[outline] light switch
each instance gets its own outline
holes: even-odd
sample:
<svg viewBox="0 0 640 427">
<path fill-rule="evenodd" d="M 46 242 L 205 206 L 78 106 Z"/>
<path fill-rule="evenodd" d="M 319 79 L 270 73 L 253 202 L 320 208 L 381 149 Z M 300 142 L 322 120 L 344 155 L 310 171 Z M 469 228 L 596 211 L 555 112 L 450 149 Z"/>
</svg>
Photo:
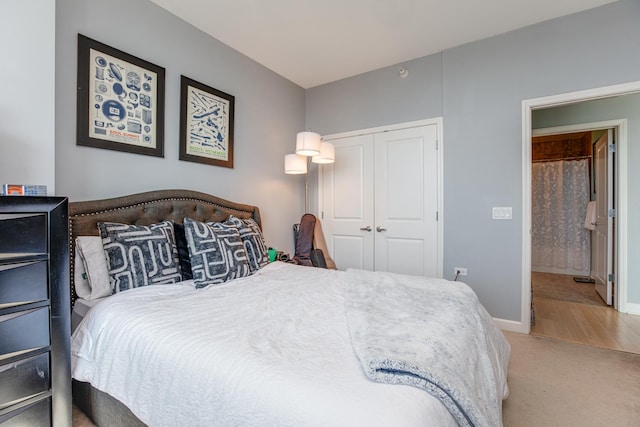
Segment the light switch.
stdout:
<svg viewBox="0 0 640 427">
<path fill-rule="evenodd" d="M 506 219 L 511 220 L 512 218 L 512 207 L 493 207 L 492 210 L 492 219 Z"/>
</svg>

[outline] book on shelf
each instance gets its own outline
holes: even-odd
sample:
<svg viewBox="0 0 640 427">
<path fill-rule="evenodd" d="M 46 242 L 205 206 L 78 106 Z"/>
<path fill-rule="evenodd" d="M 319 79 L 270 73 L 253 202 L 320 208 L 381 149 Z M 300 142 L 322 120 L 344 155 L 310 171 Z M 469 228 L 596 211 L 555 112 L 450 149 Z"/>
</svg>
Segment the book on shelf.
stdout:
<svg viewBox="0 0 640 427">
<path fill-rule="evenodd" d="M 0 195 L 19 195 L 42 196 L 47 196 L 47 185 L 25 185 L 7 184 L 3 184 L 0 188 Z"/>
</svg>

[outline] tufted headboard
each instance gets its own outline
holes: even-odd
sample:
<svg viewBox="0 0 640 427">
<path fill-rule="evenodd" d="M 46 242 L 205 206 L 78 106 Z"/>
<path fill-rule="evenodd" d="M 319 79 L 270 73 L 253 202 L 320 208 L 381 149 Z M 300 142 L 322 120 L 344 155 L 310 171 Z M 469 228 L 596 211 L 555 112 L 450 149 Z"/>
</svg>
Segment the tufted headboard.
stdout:
<svg viewBox="0 0 640 427">
<path fill-rule="evenodd" d="M 72 306 L 77 297 L 75 292 L 74 279 L 75 255 L 75 240 L 77 236 L 98 235 L 98 222 L 115 222 L 138 225 L 147 225 L 166 220 L 172 220 L 177 223 L 183 223 L 183 218 L 188 217 L 198 221 L 220 222 L 225 220 L 232 214 L 239 218 L 253 218 L 262 229 L 259 207 L 232 202 L 209 194 L 188 190 L 171 189 L 146 192 L 108 199 L 73 202 L 69 203 L 69 231 L 71 302 Z"/>
</svg>

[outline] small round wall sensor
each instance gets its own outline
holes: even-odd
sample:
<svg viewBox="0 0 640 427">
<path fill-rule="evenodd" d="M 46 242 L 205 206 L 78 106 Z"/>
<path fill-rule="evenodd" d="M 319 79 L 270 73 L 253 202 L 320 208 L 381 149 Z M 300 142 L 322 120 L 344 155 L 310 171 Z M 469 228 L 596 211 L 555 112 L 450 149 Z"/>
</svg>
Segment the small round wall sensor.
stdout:
<svg viewBox="0 0 640 427">
<path fill-rule="evenodd" d="M 398 73 L 401 78 L 406 78 L 408 75 L 408 70 L 406 68 L 402 67 L 400 69 L 399 67 Z"/>
</svg>

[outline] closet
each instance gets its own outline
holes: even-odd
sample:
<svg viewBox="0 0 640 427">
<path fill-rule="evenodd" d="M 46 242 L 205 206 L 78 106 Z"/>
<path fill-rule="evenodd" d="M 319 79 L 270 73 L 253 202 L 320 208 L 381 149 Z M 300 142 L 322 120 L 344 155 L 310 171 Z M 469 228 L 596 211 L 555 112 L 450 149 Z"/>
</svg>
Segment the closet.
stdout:
<svg viewBox="0 0 640 427">
<path fill-rule="evenodd" d="M 399 125 L 389 129 L 378 129 L 324 137 L 336 146 L 335 164 L 323 165 L 319 176 L 320 214 L 329 251 L 339 269 L 356 268 L 437 277 L 442 277 L 442 224 L 440 220 L 442 184 L 440 147 L 441 119 L 405 126 Z"/>
</svg>

